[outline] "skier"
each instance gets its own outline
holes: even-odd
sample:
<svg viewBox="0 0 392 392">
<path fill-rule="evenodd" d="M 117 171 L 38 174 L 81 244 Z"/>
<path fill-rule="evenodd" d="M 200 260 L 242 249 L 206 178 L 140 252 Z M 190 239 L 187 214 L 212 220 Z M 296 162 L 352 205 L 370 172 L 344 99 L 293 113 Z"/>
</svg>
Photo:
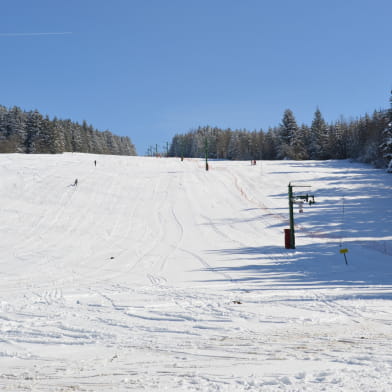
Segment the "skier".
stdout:
<svg viewBox="0 0 392 392">
<path fill-rule="evenodd" d="M 78 180 L 76 177 L 74 184 L 74 186 L 77 186 L 78 182 Z"/>
<path fill-rule="evenodd" d="M 97 162 L 98 161 L 94 160 L 94 164 L 96 167 Z"/>
</svg>

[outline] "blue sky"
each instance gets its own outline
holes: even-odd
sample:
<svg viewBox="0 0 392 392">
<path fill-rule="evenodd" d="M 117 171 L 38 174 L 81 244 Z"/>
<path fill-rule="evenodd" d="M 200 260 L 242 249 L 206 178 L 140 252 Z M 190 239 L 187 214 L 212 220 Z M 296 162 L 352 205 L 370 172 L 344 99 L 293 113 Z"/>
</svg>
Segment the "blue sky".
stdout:
<svg viewBox="0 0 392 392">
<path fill-rule="evenodd" d="M 184 133 L 200 125 L 265 130 L 280 123 L 285 109 L 292 109 L 298 123 L 310 124 L 317 106 L 327 121 L 332 122 L 343 116 L 348 119 L 388 107 L 392 80 L 392 49 L 391 28 L 392 2 L 387 0 L 140 0 L 15 0 L 1 2 L 0 49 L 0 104 L 7 107 L 18 106 L 25 110 L 37 109 L 44 115 L 81 122 L 85 120 L 101 131 L 107 129 L 116 134 L 130 136 L 141 156 L 150 145 L 162 147 L 177 133 Z"/>
</svg>

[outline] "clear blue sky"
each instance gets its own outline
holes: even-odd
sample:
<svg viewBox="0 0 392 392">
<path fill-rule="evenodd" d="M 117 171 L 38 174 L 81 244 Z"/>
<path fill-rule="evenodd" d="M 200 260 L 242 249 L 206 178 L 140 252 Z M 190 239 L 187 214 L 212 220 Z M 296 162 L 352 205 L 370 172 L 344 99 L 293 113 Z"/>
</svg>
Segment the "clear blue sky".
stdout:
<svg viewBox="0 0 392 392">
<path fill-rule="evenodd" d="M 356 117 L 380 108 L 388 108 L 392 79 L 392 35 L 391 26 L 392 0 L 109 0 L 13 0 L 1 2 L 0 49 L 0 104 L 7 107 L 18 106 L 25 110 L 36 109 L 45 115 L 81 122 L 85 120 L 101 131 L 108 129 L 115 134 L 130 136 L 141 156 L 150 145 L 158 144 L 160 149 L 176 133 L 184 133 L 200 125 L 265 130 L 280 123 L 285 109 L 289 108 L 293 111 L 298 123 L 310 124 L 318 106 L 327 122 L 338 120 L 342 114 L 346 118 Z"/>
</svg>

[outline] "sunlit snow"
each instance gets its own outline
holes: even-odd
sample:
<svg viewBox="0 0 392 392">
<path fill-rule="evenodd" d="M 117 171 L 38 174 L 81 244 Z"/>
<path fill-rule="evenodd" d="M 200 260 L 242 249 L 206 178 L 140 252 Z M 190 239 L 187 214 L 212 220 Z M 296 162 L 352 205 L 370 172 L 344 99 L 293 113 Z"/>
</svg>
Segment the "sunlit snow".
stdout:
<svg viewBox="0 0 392 392">
<path fill-rule="evenodd" d="M 60 155 L 35 155 L 1 154 L 0 166 L 0 389 L 7 391 L 175 391 L 390 391 L 392 377 L 392 174 L 348 161 L 260 161 L 254 166 L 247 162 L 211 161 L 207 173 L 202 160 L 169 158 L 123 157 L 67 153 Z M 288 183 L 311 186 L 294 190 L 315 195 L 316 204 L 295 210 L 297 250 L 284 248 L 284 231 L 288 224 Z M 341 248 L 348 248 L 346 266 Z"/>
</svg>

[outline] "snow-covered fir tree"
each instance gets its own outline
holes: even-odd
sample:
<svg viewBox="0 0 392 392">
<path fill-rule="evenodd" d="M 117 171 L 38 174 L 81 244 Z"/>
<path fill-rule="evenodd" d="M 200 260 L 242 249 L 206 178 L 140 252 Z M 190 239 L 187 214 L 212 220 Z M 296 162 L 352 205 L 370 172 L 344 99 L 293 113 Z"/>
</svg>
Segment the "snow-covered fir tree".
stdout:
<svg viewBox="0 0 392 392">
<path fill-rule="evenodd" d="M 286 109 L 283 115 L 282 122 L 280 126 L 278 136 L 279 140 L 279 144 L 277 146 L 277 155 L 278 159 L 284 159 L 288 158 L 291 159 L 295 159 L 295 154 L 292 148 L 294 138 L 299 136 L 297 132 L 298 131 L 298 127 L 293 113 L 290 109 Z"/>
<path fill-rule="evenodd" d="M 388 122 L 383 134 L 383 142 L 381 146 L 383 154 L 383 156 L 387 163 L 388 171 L 392 173 L 392 92 L 391 90 L 390 104 L 390 108 L 387 112 L 386 116 Z"/>
<path fill-rule="evenodd" d="M 309 150 L 309 155 L 310 159 L 324 159 L 325 155 L 324 150 L 325 152 L 325 147 L 327 143 L 328 135 L 328 126 L 325 121 L 323 117 L 319 108 L 317 108 L 314 114 L 314 117 L 311 126 L 310 138 L 309 142 L 310 142 L 308 150 Z"/>
<path fill-rule="evenodd" d="M 291 150 L 292 158 L 298 160 L 304 160 L 309 159 L 309 155 L 306 146 L 306 142 L 308 138 L 308 128 L 304 125 L 301 126 L 294 131 L 294 133 L 291 145 Z"/>
<path fill-rule="evenodd" d="M 42 131 L 43 119 L 42 115 L 36 110 L 35 110 L 28 113 L 26 125 L 27 131 L 27 136 L 25 142 L 26 153 L 41 153 L 41 147 L 39 141 L 42 135 Z"/>
</svg>

